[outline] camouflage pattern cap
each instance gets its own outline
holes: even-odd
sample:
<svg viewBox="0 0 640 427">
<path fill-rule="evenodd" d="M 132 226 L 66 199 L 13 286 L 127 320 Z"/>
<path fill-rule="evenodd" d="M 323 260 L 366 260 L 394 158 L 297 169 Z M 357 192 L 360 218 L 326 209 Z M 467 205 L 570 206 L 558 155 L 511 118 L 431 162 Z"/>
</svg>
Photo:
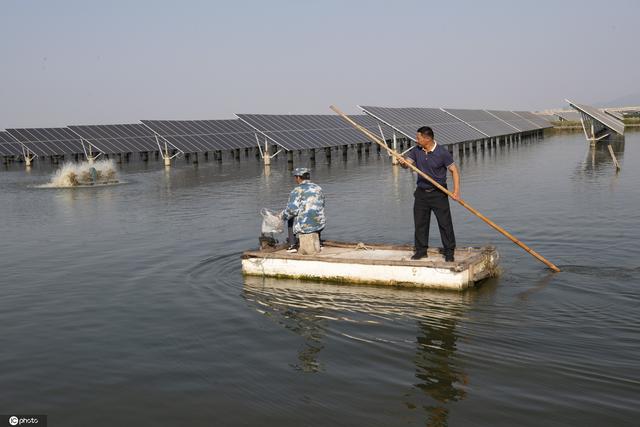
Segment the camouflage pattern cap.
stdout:
<svg viewBox="0 0 640 427">
<path fill-rule="evenodd" d="M 310 173 L 310 169 L 302 167 L 298 167 L 300 168 L 295 168 L 292 173 L 293 176 L 302 176 L 307 173 L 311 174 Z"/>
</svg>

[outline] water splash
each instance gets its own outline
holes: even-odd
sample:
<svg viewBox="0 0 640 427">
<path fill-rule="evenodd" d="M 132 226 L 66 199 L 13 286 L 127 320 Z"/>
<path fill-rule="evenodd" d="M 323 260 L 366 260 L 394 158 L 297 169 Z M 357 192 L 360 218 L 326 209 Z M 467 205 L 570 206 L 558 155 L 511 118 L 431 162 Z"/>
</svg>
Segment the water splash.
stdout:
<svg viewBox="0 0 640 427">
<path fill-rule="evenodd" d="M 42 188 L 61 188 L 116 184 L 120 182 L 116 166 L 112 159 L 105 159 L 91 163 L 87 161 L 80 163 L 67 162 L 53 174 L 49 183 L 39 186 Z M 95 168 L 95 173 L 90 169 Z"/>
</svg>

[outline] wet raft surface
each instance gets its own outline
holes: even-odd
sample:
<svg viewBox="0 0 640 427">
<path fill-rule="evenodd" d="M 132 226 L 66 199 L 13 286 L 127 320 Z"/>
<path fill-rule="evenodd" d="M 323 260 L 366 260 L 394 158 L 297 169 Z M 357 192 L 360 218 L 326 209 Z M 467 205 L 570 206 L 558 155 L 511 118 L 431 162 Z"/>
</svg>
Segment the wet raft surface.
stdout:
<svg viewBox="0 0 640 427">
<path fill-rule="evenodd" d="M 251 275 L 332 281 L 348 283 L 358 283 L 443 288 L 461 290 L 473 285 L 483 279 L 495 275 L 498 257 L 495 247 L 467 248 L 456 249 L 455 262 L 445 262 L 440 249 L 429 249 L 427 258 L 412 261 L 413 247 L 409 245 L 393 245 L 347 242 L 325 241 L 321 253 L 314 255 L 302 255 L 295 253 L 288 253 L 284 247 L 262 250 L 248 251 L 243 254 L 243 273 Z"/>
</svg>

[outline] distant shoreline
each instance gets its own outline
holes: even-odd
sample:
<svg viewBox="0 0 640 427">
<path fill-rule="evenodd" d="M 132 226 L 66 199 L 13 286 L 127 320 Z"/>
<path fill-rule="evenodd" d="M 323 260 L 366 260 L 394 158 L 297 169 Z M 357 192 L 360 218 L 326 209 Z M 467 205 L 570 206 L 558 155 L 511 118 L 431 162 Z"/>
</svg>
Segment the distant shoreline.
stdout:
<svg viewBox="0 0 640 427">
<path fill-rule="evenodd" d="M 551 121 L 552 126 L 553 124 L 553 129 L 582 129 L 582 124 L 578 121 Z M 640 127 L 640 120 L 636 118 L 629 119 L 625 119 L 624 122 L 626 128 L 635 127 Z"/>
</svg>

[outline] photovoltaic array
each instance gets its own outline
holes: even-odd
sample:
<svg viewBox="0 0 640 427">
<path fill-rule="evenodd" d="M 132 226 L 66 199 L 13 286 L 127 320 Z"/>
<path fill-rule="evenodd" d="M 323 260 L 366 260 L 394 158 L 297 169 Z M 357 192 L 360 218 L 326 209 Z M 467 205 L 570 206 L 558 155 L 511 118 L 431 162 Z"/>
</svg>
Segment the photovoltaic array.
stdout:
<svg viewBox="0 0 640 427">
<path fill-rule="evenodd" d="M 533 113 L 529 111 L 513 111 L 518 115 L 523 118 L 531 122 L 539 128 L 548 128 L 553 126 L 549 121 L 537 114 Z"/>
<path fill-rule="evenodd" d="M 486 111 L 500 120 L 515 128 L 517 132 L 525 132 L 535 130 L 541 128 L 539 126 L 523 118 L 515 113 L 511 111 L 493 110 L 486 110 Z"/>
<path fill-rule="evenodd" d="M 467 123 L 481 132 L 487 137 L 493 137 L 511 134 L 515 131 L 514 127 L 503 121 L 496 119 L 497 118 L 484 110 L 454 109 L 446 108 L 444 110 L 462 121 Z"/>
<path fill-rule="evenodd" d="M 365 136 L 339 116 L 335 115 L 277 115 L 255 114 L 236 114 L 240 119 L 273 142 L 287 150 L 298 150 L 330 147 L 368 142 Z M 377 121 L 363 115 L 352 115 L 352 119 L 378 136 L 380 132 Z M 390 137 L 390 129 L 386 127 L 387 132 L 384 137 Z"/>
<path fill-rule="evenodd" d="M 82 139 L 68 128 L 29 128 L 27 129 L 5 129 L 15 140 L 22 143 L 34 153 L 40 156 L 50 156 L 68 154 L 83 153 Z"/>
<path fill-rule="evenodd" d="M 366 106 L 360 106 L 368 114 L 383 122 L 410 139 L 415 140 L 416 130 L 422 126 L 430 126 L 433 130 L 439 143 L 444 145 L 485 138 L 485 135 L 448 113 L 440 109 L 432 108 L 401 108 Z"/>
<path fill-rule="evenodd" d="M 593 107 L 587 105 L 574 103 L 575 102 L 568 101 L 571 107 L 577 110 L 581 114 L 589 118 L 603 127 L 611 130 L 620 135 L 624 135 L 625 125 L 622 121 Z"/>
<path fill-rule="evenodd" d="M 142 152 L 157 151 L 158 149 L 154 133 L 144 125 L 140 124 L 113 124 L 111 125 L 92 125 L 70 126 L 68 128 L 83 139 L 88 142 L 99 151 L 106 154 L 117 153 Z"/>
<path fill-rule="evenodd" d="M 368 142 L 368 138 L 337 115 L 329 114 L 302 115 L 246 114 L 237 114 L 238 119 L 210 120 L 144 120 L 140 123 L 128 124 L 82 125 L 54 128 L 36 128 L 8 129 L 0 134 L 0 156 L 21 156 L 24 149 L 41 156 L 50 156 L 101 152 L 106 154 L 121 153 L 152 152 L 166 147 L 172 152 L 193 153 L 254 147 L 265 139 L 287 150 L 313 149 Z M 544 117 L 525 111 L 512 111 L 423 108 L 402 108 L 363 106 L 365 114 L 349 116 L 355 121 L 376 135 L 390 141 L 395 131 L 397 136 L 414 139 L 417 128 L 427 125 L 433 127 L 438 142 L 445 145 L 541 129 L 552 126 Z M 601 114 L 614 120 L 612 115 Z"/>
<path fill-rule="evenodd" d="M 0 156 L 19 156 L 23 154 L 22 145 L 13 138 L 8 132 L 4 131 L 0 131 Z"/>
<path fill-rule="evenodd" d="M 187 120 L 183 121 L 169 120 L 142 120 L 143 124 L 185 153 L 236 149 L 241 148 L 247 148 L 256 146 L 255 130 L 242 121 L 237 119 L 227 120 Z"/>
</svg>

